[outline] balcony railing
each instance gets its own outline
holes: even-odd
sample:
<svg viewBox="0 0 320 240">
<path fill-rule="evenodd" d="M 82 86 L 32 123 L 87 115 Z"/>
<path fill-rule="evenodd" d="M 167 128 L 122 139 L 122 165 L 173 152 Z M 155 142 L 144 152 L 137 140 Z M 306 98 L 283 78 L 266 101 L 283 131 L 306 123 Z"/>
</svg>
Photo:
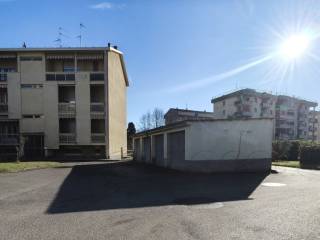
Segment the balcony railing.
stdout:
<svg viewBox="0 0 320 240">
<path fill-rule="evenodd" d="M 49 81 L 75 81 L 75 74 L 73 73 L 47 73 L 46 76 L 46 80 Z"/>
<path fill-rule="evenodd" d="M 18 145 L 19 143 L 19 134 L 0 134 L 0 145 Z"/>
<path fill-rule="evenodd" d="M 0 81 L 7 81 L 7 73 L 0 73 Z"/>
<path fill-rule="evenodd" d="M 0 113 L 8 113 L 8 104 L 6 103 L 0 103 Z"/>
<path fill-rule="evenodd" d="M 105 109 L 104 103 L 91 103 L 91 112 L 95 112 L 102 113 L 105 111 L 104 107 Z"/>
<path fill-rule="evenodd" d="M 104 73 L 90 73 L 90 81 L 104 81 L 105 75 L 104 77 Z"/>
<path fill-rule="evenodd" d="M 105 134 L 103 133 L 92 133 L 91 136 L 91 142 L 94 143 L 105 143 Z"/>
<path fill-rule="evenodd" d="M 58 105 L 58 109 L 59 113 L 75 113 L 76 111 L 76 104 L 74 103 L 59 103 Z"/>
<path fill-rule="evenodd" d="M 59 142 L 62 144 L 71 144 L 76 143 L 76 134 L 74 133 L 60 133 L 59 138 Z"/>
</svg>

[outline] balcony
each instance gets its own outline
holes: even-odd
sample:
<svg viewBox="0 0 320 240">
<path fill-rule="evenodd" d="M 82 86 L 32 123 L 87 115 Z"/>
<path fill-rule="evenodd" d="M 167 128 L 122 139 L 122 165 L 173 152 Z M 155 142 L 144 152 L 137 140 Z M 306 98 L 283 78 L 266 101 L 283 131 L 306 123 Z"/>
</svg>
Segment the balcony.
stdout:
<svg viewBox="0 0 320 240">
<path fill-rule="evenodd" d="M 92 133 L 91 136 L 91 142 L 94 143 L 105 143 L 105 134 L 103 133 Z"/>
<path fill-rule="evenodd" d="M 76 104 L 74 103 L 60 103 L 59 102 L 58 107 L 59 114 L 67 113 L 71 114 L 75 114 L 76 112 Z"/>
<path fill-rule="evenodd" d="M 19 134 L 0 134 L 0 145 L 19 145 Z"/>
<path fill-rule="evenodd" d="M 60 72 L 62 73 L 56 72 L 51 72 L 46 74 L 46 81 L 75 81 L 75 73 L 70 73 Z"/>
<path fill-rule="evenodd" d="M 60 144 L 75 144 L 76 142 L 76 134 L 74 133 L 60 133 L 59 136 L 59 140 Z"/>
<path fill-rule="evenodd" d="M 7 81 L 8 75 L 7 77 L 7 73 L 0 73 L 0 82 L 3 82 Z"/>
<path fill-rule="evenodd" d="M 104 72 L 100 72 L 98 73 L 90 73 L 90 81 L 103 81 L 105 80 L 105 76 Z"/>
<path fill-rule="evenodd" d="M 64 85 L 60 85 L 58 89 L 58 100 L 59 98 L 58 108 L 59 116 L 62 117 L 68 118 L 73 117 L 76 113 L 75 93 L 75 86 Z"/>
<path fill-rule="evenodd" d="M 91 103 L 90 106 L 91 113 L 104 113 L 105 111 L 105 107 L 104 103 Z"/>
<path fill-rule="evenodd" d="M 3 113 L 7 114 L 8 112 L 8 104 L 6 103 L 0 103 L 0 114 L 5 114 Z"/>
</svg>

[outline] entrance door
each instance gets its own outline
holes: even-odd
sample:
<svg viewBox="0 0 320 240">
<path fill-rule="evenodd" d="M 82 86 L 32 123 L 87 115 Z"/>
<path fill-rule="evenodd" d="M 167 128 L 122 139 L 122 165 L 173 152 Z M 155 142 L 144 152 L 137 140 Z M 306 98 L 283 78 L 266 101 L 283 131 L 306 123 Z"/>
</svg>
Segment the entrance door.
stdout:
<svg viewBox="0 0 320 240">
<path fill-rule="evenodd" d="M 24 156 L 26 159 L 39 158 L 37 159 L 44 157 L 44 136 L 42 135 L 33 135 L 29 134 L 31 135 L 24 135 Z"/>
</svg>

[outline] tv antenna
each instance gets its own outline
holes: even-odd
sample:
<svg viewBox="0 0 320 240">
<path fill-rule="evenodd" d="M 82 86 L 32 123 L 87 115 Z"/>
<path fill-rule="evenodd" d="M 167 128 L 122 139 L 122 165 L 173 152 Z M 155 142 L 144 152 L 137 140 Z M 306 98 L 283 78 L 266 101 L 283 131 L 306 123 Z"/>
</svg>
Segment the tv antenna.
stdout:
<svg viewBox="0 0 320 240">
<path fill-rule="evenodd" d="M 82 42 L 82 31 L 85 27 L 86 28 L 84 24 L 80 23 L 79 26 L 79 35 L 77 37 L 79 40 L 79 45 L 81 48 Z"/>
<path fill-rule="evenodd" d="M 61 27 L 59 27 L 58 30 L 58 36 L 56 40 L 53 42 L 56 42 L 60 48 L 61 46 L 62 48 L 62 37 L 70 37 L 63 33 L 64 29 Z"/>
</svg>

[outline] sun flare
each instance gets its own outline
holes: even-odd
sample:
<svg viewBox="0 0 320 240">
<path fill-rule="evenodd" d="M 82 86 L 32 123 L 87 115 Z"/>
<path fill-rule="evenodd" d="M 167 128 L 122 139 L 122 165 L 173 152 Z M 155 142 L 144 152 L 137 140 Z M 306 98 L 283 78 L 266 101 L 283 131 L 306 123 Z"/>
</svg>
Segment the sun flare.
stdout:
<svg viewBox="0 0 320 240">
<path fill-rule="evenodd" d="M 300 57 L 305 53 L 308 48 L 310 44 L 311 40 L 306 34 L 296 34 L 298 35 L 293 35 L 288 38 L 281 44 L 279 52 L 281 56 L 285 58 L 286 59 L 295 59 Z"/>
</svg>

